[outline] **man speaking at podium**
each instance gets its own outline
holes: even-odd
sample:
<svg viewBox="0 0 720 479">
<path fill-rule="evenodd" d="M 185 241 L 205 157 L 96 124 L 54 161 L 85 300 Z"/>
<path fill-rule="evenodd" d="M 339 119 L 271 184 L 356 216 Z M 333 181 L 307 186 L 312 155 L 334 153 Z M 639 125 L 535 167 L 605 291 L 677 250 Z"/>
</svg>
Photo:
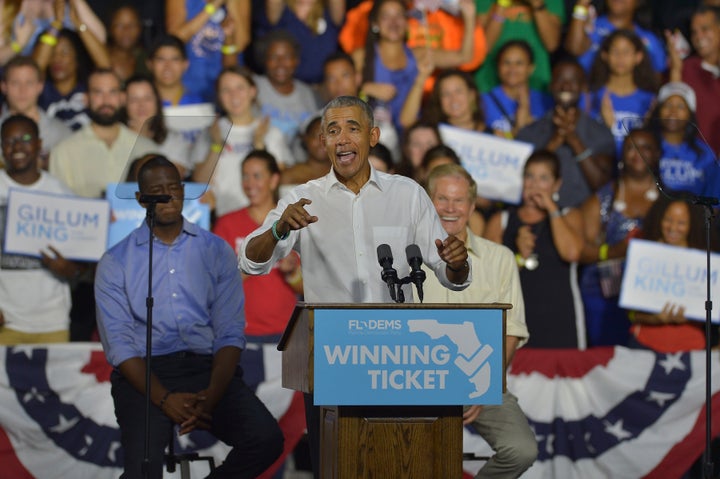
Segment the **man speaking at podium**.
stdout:
<svg viewBox="0 0 720 479">
<path fill-rule="evenodd" d="M 379 245 L 388 244 L 394 252 L 402 252 L 409 244 L 417 244 L 427 265 L 447 289 L 462 290 L 471 283 L 471 266 L 464 243 L 445 232 L 430 199 L 418 184 L 409 178 L 381 173 L 372 168 L 368 160 L 370 147 L 379 143 L 379 129 L 374 125 L 372 110 L 365 102 L 355 97 L 341 96 L 328 103 L 323 111 L 320 136 L 332 163 L 332 168 L 327 175 L 292 189 L 267 216 L 263 225 L 248 236 L 241 248 L 239 259 L 240 268 L 247 274 L 267 274 L 278 259 L 285 257 L 294 249 L 301 254 L 305 301 L 319 303 L 386 303 L 392 301 L 388 288 L 381 280 L 381 271 L 375 252 Z M 312 407 L 312 398 L 306 397 L 308 428 L 314 469 L 318 471 L 319 411 Z M 405 276 L 410 269 L 407 265 L 398 269 L 398 276 Z"/>
<path fill-rule="evenodd" d="M 425 284 L 425 300 L 429 303 L 509 303 L 513 307 L 507 311 L 505 350 L 506 364 L 510 364 L 517 348 L 526 342 L 529 336 L 525 320 L 525 310 L 518 271 L 513 253 L 506 247 L 474 235 L 467 226 L 477 194 L 476 183 L 467 171 L 459 165 L 447 164 L 433 169 L 428 178 L 427 186 L 429 195 L 440 217 L 446 231 L 464 241 L 470 257 L 475 260 L 475 280 L 465 291 L 449 291 L 431 277 Z M 470 424 L 496 452 L 484 465 L 475 478 L 517 478 L 534 463 L 538 453 L 537 442 L 525 416 L 513 394 L 505 391 L 500 405 L 474 405 L 466 408 L 463 417 L 464 424 Z"/>
</svg>

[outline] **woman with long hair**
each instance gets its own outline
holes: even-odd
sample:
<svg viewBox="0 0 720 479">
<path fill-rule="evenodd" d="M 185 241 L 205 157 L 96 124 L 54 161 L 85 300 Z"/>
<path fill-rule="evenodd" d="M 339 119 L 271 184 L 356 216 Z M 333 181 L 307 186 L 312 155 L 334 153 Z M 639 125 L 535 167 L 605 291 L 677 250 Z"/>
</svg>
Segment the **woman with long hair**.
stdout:
<svg viewBox="0 0 720 479">
<path fill-rule="evenodd" d="M 147 54 L 141 42 L 142 26 L 142 21 L 138 10 L 131 5 L 126 4 L 118 7 L 111 14 L 108 27 L 108 41 L 107 46 L 111 62 L 111 67 L 120 78 L 124 81 L 137 74 L 148 75 L 150 74 L 146 64 Z"/>
<path fill-rule="evenodd" d="M 511 139 L 516 135 L 518 131 L 546 113 L 552 106 L 551 96 L 530 87 L 529 79 L 535 68 L 533 51 L 529 43 L 524 40 L 509 40 L 497 52 L 496 60 L 499 84 L 489 91 L 482 94 L 482 101 L 487 122 L 493 133 L 499 136 Z"/>
<path fill-rule="evenodd" d="M 564 42 L 564 46 L 567 52 L 577 57 L 584 69 L 589 72 L 603 39 L 612 32 L 619 29 L 626 29 L 632 31 L 641 38 L 654 70 L 658 73 L 664 72 L 667 68 L 667 57 L 663 41 L 648 28 L 642 17 L 643 10 L 647 10 L 645 0 L 607 0 L 603 3 L 604 8 L 596 14 L 593 0 L 578 0 L 575 5 Z"/>
<path fill-rule="evenodd" d="M 191 171 L 190 152 L 192 146 L 180 132 L 168 130 L 162 110 L 162 102 L 156 87 L 150 78 L 138 75 L 130 78 L 125 82 L 126 105 L 122 113 L 121 121 L 133 131 L 150 139 L 158 145 L 158 151 L 168 158 L 178 169 L 183 179 Z"/>
<path fill-rule="evenodd" d="M 653 105 L 657 88 L 657 76 L 653 70 L 646 50 L 640 38 L 631 30 L 619 29 L 608 35 L 602 42 L 599 53 L 596 57 L 589 76 L 590 82 L 590 116 L 604 123 L 612 132 L 616 141 L 618 159 L 622 157 L 623 141 L 629 129 L 641 126 Z"/>
<path fill-rule="evenodd" d="M 241 365 L 250 381 L 262 379 L 277 388 L 271 392 L 273 398 L 287 401 L 288 409 L 295 409 L 302 417 L 303 403 L 301 392 L 280 388 L 280 371 L 269 371 L 263 367 L 263 361 L 258 359 L 258 355 L 266 356 L 274 354 L 280 356 L 277 345 L 288 323 L 299 297 L 303 292 L 303 286 L 300 259 L 297 253 L 293 252 L 284 258 L 266 275 L 243 275 L 243 288 L 245 300 L 246 339 L 251 346 L 241 359 Z M 280 171 L 273 155 L 264 150 L 252 150 L 242 161 L 242 188 L 249 202 L 246 207 L 218 218 L 212 232 L 226 240 L 237 253 L 246 236 L 261 225 L 267 215 L 277 204 Z M 283 457 L 291 452 L 302 437 L 304 427 L 283 427 L 285 439 Z M 279 460 L 259 477 L 266 478 L 283 476 L 278 471 L 284 463 Z M 277 377 L 268 377 L 274 373 Z M 251 387 L 257 384 L 248 383 Z"/>
<path fill-rule="evenodd" d="M 629 320 L 625 311 L 619 307 L 619 288 L 629 240 L 639 234 L 646 214 L 658 196 L 655 180 L 661 151 L 658 138 L 648 129 L 634 129 L 625 137 L 618 179 L 602 187 L 579 207 L 584 220 L 584 234 L 585 242 L 580 260 L 584 265 L 581 272 L 580 285 L 585 312 L 589 346 L 626 345 L 629 338 Z"/>
<path fill-rule="evenodd" d="M 425 117 L 428 121 L 438 123 L 445 123 L 455 127 L 478 132 L 489 132 L 485 119 L 481 96 L 469 73 L 458 70 L 445 70 L 438 75 L 426 108 Z"/>
<path fill-rule="evenodd" d="M 422 182 L 422 161 L 423 157 L 428 150 L 433 147 L 441 144 L 440 135 L 437 128 L 437 124 L 427 121 L 419 120 L 404 130 L 402 138 L 401 153 L 401 160 L 395 171 L 396 173 L 413 179 L 420 183 Z"/>
<path fill-rule="evenodd" d="M 559 209 L 555 199 L 561 183 L 559 161 L 555 153 L 545 150 L 536 150 L 528 159 L 524 167 L 522 201 L 520 205 L 495 214 L 490 219 L 486 227 L 485 237 L 510 248 L 516 255 L 526 309 L 526 320 L 531 337 L 526 346 L 546 348 L 586 348 L 584 313 L 577 283 L 577 264 L 584 246 L 582 217 L 579 210 L 574 208 Z"/>
<path fill-rule="evenodd" d="M 632 325 L 630 330 L 632 337 L 630 345 L 637 345 L 657 351 L 671 353 L 691 350 L 704 349 L 706 345 L 703 322 L 687 320 L 683 306 L 669 302 L 664 304 L 660 312 L 656 313 L 637 311 L 630 311 L 629 315 Z M 641 238 L 683 248 L 705 249 L 706 243 L 704 225 L 705 220 L 702 208 L 679 199 L 682 195 L 672 198 L 662 194 L 651 208 L 646 217 Z M 717 244 L 713 235 L 710 248 L 717 252 Z"/>
<path fill-rule="evenodd" d="M 219 216 L 247 205 L 248 200 L 243 191 L 239 188 L 241 171 L 239 165 L 247 153 L 252 150 L 266 150 L 272 154 L 280 165 L 292 164 L 292 157 L 280 131 L 269 123 L 269 119 L 260 116 L 256 103 L 257 90 L 252 73 L 245 67 L 231 66 L 223 69 L 216 81 L 220 114 L 211 127 L 197 139 L 193 152 L 193 158 L 196 163 L 192 178 L 195 182 L 210 182 L 216 201 L 216 215 Z"/>
<path fill-rule="evenodd" d="M 472 45 L 469 41 L 460 51 L 427 48 L 425 47 L 412 49 L 406 44 L 408 29 L 406 4 L 401 0 L 376 0 L 369 14 L 370 28 L 367 33 L 365 47 L 351 52 L 357 68 L 362 74 L 361 94 L 367 96 L 376 111 L 376 116 L 381 115 L 389 116 L 399 131 L 415 121 L 420 110 L 425 81 L 436 68 L 454 68 L 472 58 Z M 464 34 L 472 36 L 475 14 L 475 5 L 473 0 L 460 0 L 459 4 L 463 17 L 468 19 L 469 25 Z"/>
</svg>

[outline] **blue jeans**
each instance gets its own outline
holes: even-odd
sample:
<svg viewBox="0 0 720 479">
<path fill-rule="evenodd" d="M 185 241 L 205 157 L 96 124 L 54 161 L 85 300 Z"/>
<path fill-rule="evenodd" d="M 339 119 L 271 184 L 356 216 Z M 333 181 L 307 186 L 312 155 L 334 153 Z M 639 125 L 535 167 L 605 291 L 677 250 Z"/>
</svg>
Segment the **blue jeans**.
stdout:
<svg viewBox="0 0 720 479">
<path fill-rule="evenodd" d="M 232 447 L 224 461 L 208 478 L 250 479 L 258 476 L 273 463 L 282 452 L 284 439 L 281 430 L 272 415 L 242 380 L 242 370 L 239 366 L 223 397 L 214 410 L 210 431 L 215 437 Z M 145 396 L 140 393 L 116 370 L 111 375 L 112 393 L 117 421 L 120 427 L 122 445 L 124 453 L 124 472 L 121 477 L 125 479 L 143 479 L 142 466 L 145 453 L 145 428 L 144 424 Z M 165 387 L 173 391 L 184 392 L 196 392 L 208 388 L 213 357 L 182 352 L 152 358 L 151 369 Z M 169 440 L 173 423 L 158 407 L 150 405 L 150 461 L 148 478 L 162 478 L 164 452 Z"/>
</svg>

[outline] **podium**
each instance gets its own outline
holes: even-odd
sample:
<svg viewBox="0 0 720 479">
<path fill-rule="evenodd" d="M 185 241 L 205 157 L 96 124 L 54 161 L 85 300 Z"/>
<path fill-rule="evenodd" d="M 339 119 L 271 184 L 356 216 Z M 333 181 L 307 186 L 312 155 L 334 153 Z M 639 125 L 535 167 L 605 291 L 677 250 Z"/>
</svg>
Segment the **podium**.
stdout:
<svg viewBox="0 0 720 479">
<path fill-rule="evenodd" d="M 472 404 L 499 404 L 505 389 L 505 363 L 504 344 L 506 311 L 512 305 L 502 303 L 482 304 L 331 304 L 299 303 L 277 348 L 282 351 L 282 387 L 314 395 L 315 405 L 320 406 L 320 478 L 325 479 L 401 478 L 414 479 L 462 478 L 462 406 Z"/>
</svg>

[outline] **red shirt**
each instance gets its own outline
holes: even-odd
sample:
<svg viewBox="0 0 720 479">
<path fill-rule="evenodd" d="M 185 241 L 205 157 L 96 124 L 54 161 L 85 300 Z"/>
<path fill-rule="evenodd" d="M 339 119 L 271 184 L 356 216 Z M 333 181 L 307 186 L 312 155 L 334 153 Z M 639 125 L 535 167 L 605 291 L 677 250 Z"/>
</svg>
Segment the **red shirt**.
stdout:
<svg viewBox="0 0 720 479">
<path fill-rule="evenodd" d="M 249 336 L 258 336 L 282 334 L 295 307 L 297 298 L 294 292 L 285 280 L 283 275 L 278 268 L 274 267 L 269 274 L 256 276 L 243 276 L 243 287 L 245 295 L 245 303 L 246 325 L 245 334 Z M 214 233 L 226 240 L 234 249 L 237 255 L 240 245 L 247 235 L 260 226 L 249 215 L 247 209 L 242 209 L 222 216 L 218 219 L 214 228 Z"/>
</svg>

